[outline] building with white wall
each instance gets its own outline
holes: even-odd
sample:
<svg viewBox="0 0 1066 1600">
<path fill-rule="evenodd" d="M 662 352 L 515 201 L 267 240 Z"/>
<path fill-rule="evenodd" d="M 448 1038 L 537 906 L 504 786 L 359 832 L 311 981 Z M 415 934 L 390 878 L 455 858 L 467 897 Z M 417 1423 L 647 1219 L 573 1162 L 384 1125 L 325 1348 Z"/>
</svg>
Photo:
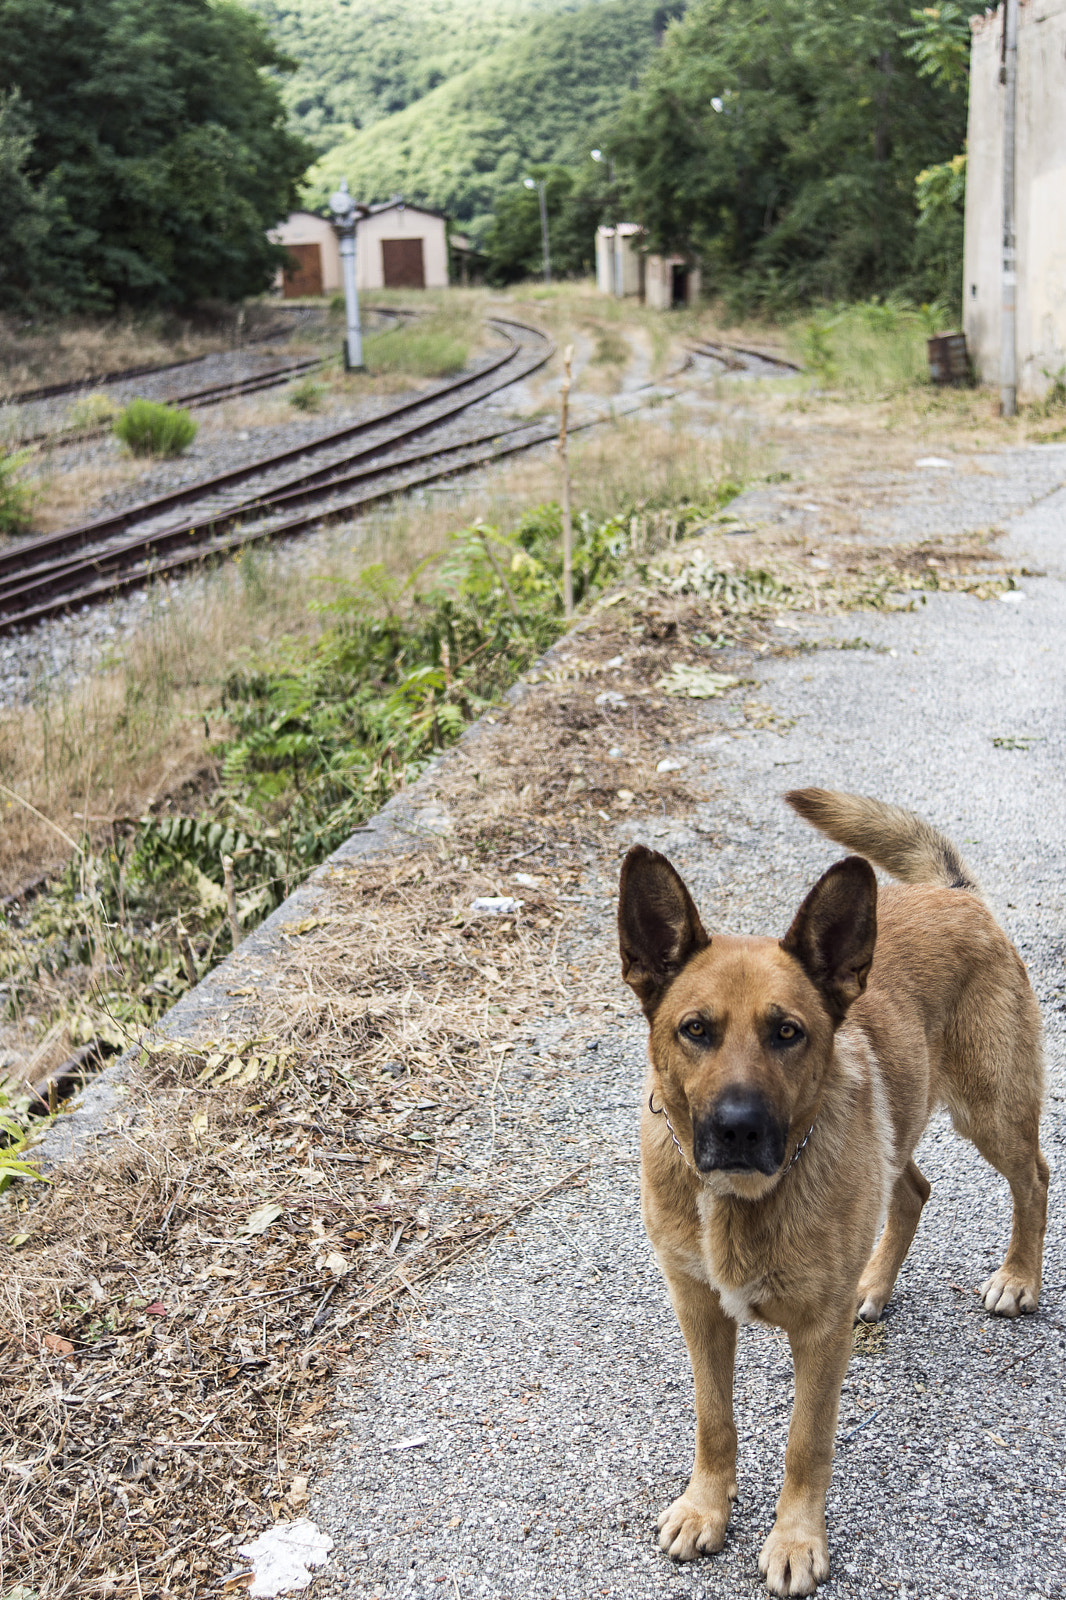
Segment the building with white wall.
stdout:
<svg viewBox="0 0 1066 1600">
<path fill-rule="evenodd" d="M 1052 375 L 1066 367 L 1066 0 L 1020 0 L 1017 63 L 1016 216 L 1017 279 L 1016 300 L 1017 387 L 1020 399 L 1036 399 L 1046 393 Z M 1000 382 L 1000 317 L 1002 286 L 1002 195 L 1005 88 L 1000 80 L 1004 5 L 972 20 L 963 296 L 966 343 L 980 380 L 991 385 Z"/>
<path fill-rule="evenodd" d="M 356 238 L 357 281 L 360 289 L 395 288 L 443 288 L 449 284 L 447 233 L 447 219 L 443 213 L 408 204 L 398 197 L 391 201 L 369 207 L 368 215 L 359 220 Z"/>
<path fill-rule="evenodd" d="M 596 235 L 596 267 L 597 287 L 601 293 L 619 297 L 643 296 L 643 258 L 637 249 L 642 231 L 639 225 L 632 223 L 620 223 L 612 226 L 599 226 Z"/>
<path fill-rule="evenodd" d="M 331 222 L 325 218 L 307 211 L 296 211 L 269 234 L 272 241 L 287 247 L 294 265 L 278 276 L 277 285 L 285 298 L 295 298 L 339 292 L 343 288 L 338 239 Z"/>
<path fill-rule="evenodd" d="M 654 309 L 664 310 L 697 303 L 700 291 L 700 269 L 684 256 L 649 254 L 641 250 L 642 229 L 635 223 L 620 223 L 615 225 L 598 227 L 596 237 L 596 264 L 597 286 L 600 292 L 617 297 L 635 296 Z"/>
<path fill-rule="evenodd" d="M 356 237 L 356 280 L 359 291 L 386 288 L 414 289 L 447 287 L 449 281 L 447 219 L 442 213 L 407 204 L 400 198 L 368 207 L 359 220 Z M 294 266 L 279 276 L 278 286 L 286 298 L 331 294 L 342 290 L 339 244 L 330 220 L 306 210 L 292 213 L 269 237 L 288 248 Z"/>
</svg>

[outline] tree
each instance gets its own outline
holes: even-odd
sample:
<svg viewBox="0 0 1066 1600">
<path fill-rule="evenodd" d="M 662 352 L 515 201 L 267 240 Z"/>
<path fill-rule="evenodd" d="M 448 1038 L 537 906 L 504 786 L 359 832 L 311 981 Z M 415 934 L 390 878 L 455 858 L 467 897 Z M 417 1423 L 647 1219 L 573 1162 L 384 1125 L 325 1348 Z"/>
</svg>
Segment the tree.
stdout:
<svg viewBox="0 0 1066 1600">
<path fill-rule="evenodd" d="M 704 257 L 712 283 L 737 286 L 753 301 L 849 297 L 898 285 L 910 271 L 916 220 L 914 184 L 919 172 L 957 152 L 965 130 L 965 105 L 931 78 L 908 52 L 905 30 L 914 18 L 905 0 L 885 0 L 876 8 L 855 7 L 853 0 L 699 0 L 672 26 L 639 87 L 624 107 L 609 147 L 629 178 L 630 209 L 657 248 L 688 250 Z"/>
<path fill-rule="evenodd" d="M 296 187 L 313 153 L 286 125 L 286 115 L 270 71 L 286 66 L 259 19 L 231 0 L 0 0 L 0 87 L 18 90 L 25 124 L 21 176 L 35 193 L 54 197 L 70 224 L 50 235 L 45 274 L 69 300 L 82 306 L 186 304 L 207 297 L 233 299 L 265 288 L 284 253 L 268 243 L 265 232 L 296 204 Z M 32 257 L 23 246 L 22 275 Z"/>
<path fill-rule="evenodd" d="M 606 210 L 602 176 L 590 160 L 585 167 L 591 170 L 530 166 L 528 175 L 544 182 L 552 276 L 561 278 L 585 275 L 594 269 L 596 230 Z M 542 274 L 543 254 L 539 194 L 522 183 L 501 195 L 485 237 L 486 275 L 491 284 L 505 284 Z"/>
</svg>

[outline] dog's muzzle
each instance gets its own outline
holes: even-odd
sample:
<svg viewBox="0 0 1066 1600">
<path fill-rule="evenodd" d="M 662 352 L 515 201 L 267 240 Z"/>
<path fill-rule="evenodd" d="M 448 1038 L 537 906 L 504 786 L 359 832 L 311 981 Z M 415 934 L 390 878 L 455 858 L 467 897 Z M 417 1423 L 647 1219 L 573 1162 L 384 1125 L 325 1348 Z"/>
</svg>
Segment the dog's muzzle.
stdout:
<svg viewBox="0 0 1066 1600">
<path fill-rule="evenodd" d="M 725 1090 L 708 1113 L 694 1120 L 693 1154 L 696 1168 L 703 1173 L 716 1171 L 759 1172 L 769 1176 L 777 1172 L 784 1159 L 787 1129 L 777 1118 L 768 1102 L 757 1091 Z"/>
</svg>

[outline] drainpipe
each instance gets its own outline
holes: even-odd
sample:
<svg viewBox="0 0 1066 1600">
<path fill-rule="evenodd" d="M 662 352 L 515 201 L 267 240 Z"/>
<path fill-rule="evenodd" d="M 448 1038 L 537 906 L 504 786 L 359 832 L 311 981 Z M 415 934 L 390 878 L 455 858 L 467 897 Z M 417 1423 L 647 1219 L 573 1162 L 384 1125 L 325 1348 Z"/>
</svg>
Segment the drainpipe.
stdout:
<svg viewBox="0 0 1066 1600">
<path fill-rule="evenodd" d="M 1018 0 L 1003 0 L 1004 17 L 1003 50 L 1001 77 L 1005 92 L 1004 107 L 1002 272 L 1000 386 L 1001 414 L 1012 418 L 1017 412 L 1016 304 L 1017 268 L 1015 218 L 1017 86 Z"/>
</svg>

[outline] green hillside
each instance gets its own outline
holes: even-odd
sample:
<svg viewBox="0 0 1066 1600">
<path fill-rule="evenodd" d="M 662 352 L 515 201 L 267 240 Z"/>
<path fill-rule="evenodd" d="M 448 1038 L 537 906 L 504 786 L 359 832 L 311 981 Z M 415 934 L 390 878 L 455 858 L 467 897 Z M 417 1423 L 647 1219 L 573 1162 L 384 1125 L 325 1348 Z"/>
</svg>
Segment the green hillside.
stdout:
<svg viewBox="0 0 1066 1600">
<path fill-rule="evenodd" d="M 365 4 L 358 0 L 246 0 L 250 7 L 263 17 L 280 49 L 299 65 L 279 83 L 297 130 L 322 150 L 411 104 L 524 31 L 537 15 L 565 8 L 567 0 L 386 0 Z"/>
<path fill-rule="evenodd" d="M 608 123 L 647 62 L 667 20 L 682 7 L 649 0 L 594 0 L 575 9 L 537 16 L 518 33 L 392 115 L 384 116 L 338 142 L 308 174 L 307 193 L 309 201 L 322 202 L 343 174 L 353 193 L 370 202 L 397 194 L 446 211 L 478 233 L 487 223 L 497 198 L 519 183 L 531 164 L 587 162 L 589 148 L 604 137 Z M 479 25 L 491 26 L 492 11 L 484 10 Z"/>
</svg>

